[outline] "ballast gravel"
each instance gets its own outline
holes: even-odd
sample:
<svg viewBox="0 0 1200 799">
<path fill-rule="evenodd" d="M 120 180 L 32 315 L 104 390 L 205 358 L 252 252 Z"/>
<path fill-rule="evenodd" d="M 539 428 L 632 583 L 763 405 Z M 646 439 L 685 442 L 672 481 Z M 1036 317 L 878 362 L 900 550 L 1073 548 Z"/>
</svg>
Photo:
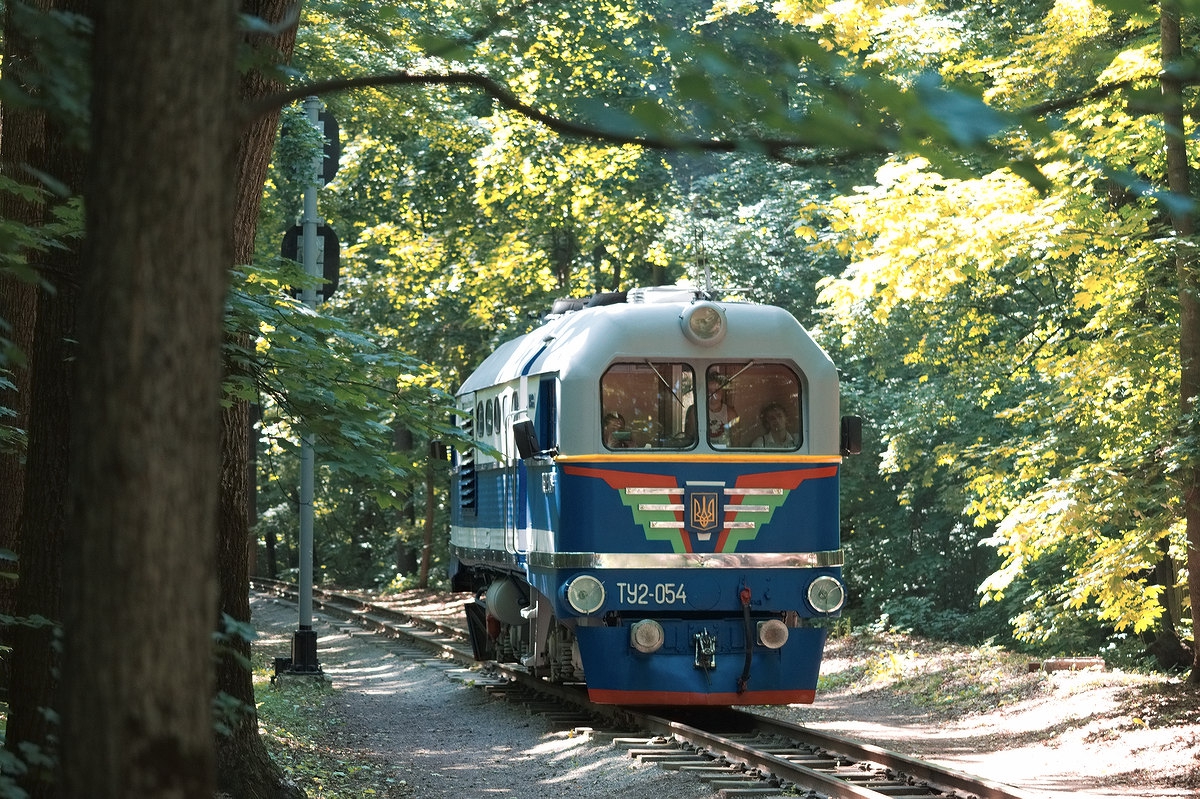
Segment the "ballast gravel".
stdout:
<svg viewBox="0 0 1200 799">
<path fill-rule="evenodd" d="M 331 688 L 331 706 L 340 719 L 338 749 L 371 762 L 381 774 L 377 795 L 388 799 L 501 797 L 595 799 L 622 797 L 629 799 L 689 799 L 715 796 L 713 789 L 694 776 L 638 760 L 611 742 L 611 733 L 582 731 L 553 721 L 510 700 L 493 696 L 469 682 L 449 677 L 445 668 L 403 654 L 392 640 L 317 615 L 312 624 L 318 635 L 318 659 Z M 255 652 L 286 653 L 299 619 L 295 606 L 255 595 L 251 602 L 252 622 L 258 632 Z M 282 681 L 315 679 L 307 676 L 284 676 Z"/>
</svg>

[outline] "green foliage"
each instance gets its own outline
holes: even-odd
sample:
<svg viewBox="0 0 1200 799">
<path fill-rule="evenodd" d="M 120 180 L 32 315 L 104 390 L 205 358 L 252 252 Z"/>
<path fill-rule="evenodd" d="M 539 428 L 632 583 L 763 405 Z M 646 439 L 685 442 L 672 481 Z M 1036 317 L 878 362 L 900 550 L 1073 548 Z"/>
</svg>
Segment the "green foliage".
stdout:
<svg viewBox="0 0 1200 799">
<path fill-rule="evenodd" d="M 829 233 L 818 244 L 852 260 L 842 277 L 824 282 L 822 300 L 830 306 L 829 325 L 882 440 L 879 465 L 900 503 L 892 512 L 875 501 L 871 534 L 888 536 L 901 516 L 913 514 L 920 541 L 933 529 L 961 530 L 962 540 L 940 551 L 953 562 L 980 545 L 994 547 L 1003 559 L 981 586 L 986 600 L 1003 602 L 1021 640 L 1054 649 L 1097 649 L 1114 630 L 1146 631 L 1160 620 L 1162 590 L 1147 577 L 1164 549 L 1182 562 L 1184 544 L 1174 479 L 1188 450 L 1168 446 L 1178 425 L 1177 327 L 1172 242 L 1156 198 L 1123 190 L 1133 182 L 1112 180 L 1114 162 L 1154 186 L 1163 181 L 1162 138 L 1152 119 L 1130 116 L 1119 91 L 1070 104 L 1051 128 L 1025 130 L 1041 138 L 1013 140 L 1010 146 L 1039 155 L 1047 181 L 1038 193 L 1005 170 L 966 180 L 940 173 L 929 160 L 896 158 L 879 170 L 874 185 L 810 211 Z M 1155 33 L 1140 19 L 1119 20 L 1084 4 L 1059 4 L 1011 27 L 1003 41 L 964 41 L 949 78 L 988 76 L 988 101 L 1004 106 L 1098 82 L 1157 81 L 1155 64 L 1145 47 Z M 921 603 L 896 597 L 880 603 L 927 627 L 942 625 Z M 911 572 L 892 553 L 873 576 Z M 1064 65 L 1052 73 L 1040 69 L 1046 62 Z"/>
<path fill-rule="evenodd" d="M 285 195 L 300 197 L 314 180 L 314 160 L 323 150 L 326 140 L 317 127 L 311 124 L 302 105 L 291 105 L 281 111 L 280 128 L 275 149 L 274 159 L 275 173 L 278 177 L 278 189 Z"/>
<path fill-rule="evenodd" d="M 272 444 L 284 452 L 295 452 L 299 441 L 289 434 L 300 427 L 314 435 L 327 454 L 325 463 L 334 469 L 379 480 L 377 499 L 384 505 L 393 500 L 395 486 L 407 476 L 411 465 L 387 450 L 395 425 L 401 423 L 434 436 L 454 437 L 455 431 L 448 421 L 450 402 L 440 391 L 426 389 L 432 370 L 408 354 L 390 349 L 333 314 L 316 314 L 284 293 L 285 286 L 313 282 L 284 262 L 270 268 L 259 264 L 253 273 L 234 273 L 237 280 L 229 302 L 230 324 L 233 329 L 258 329 L 260 333 L 251 352 L 234 341 L 227 346 L 227 358 L 242 368 L 233 370 L 225 388 L 228 396 L 246 399 L 261 397 L 280 413 Z"/>
<path fill-rule="evenodd" d="M 0 799 L 28 799 L 29 794 L 18 785 L 17 781 L 28 771 L 28 767 L 21 757 L 5 748 L 0 748 Z M 6 719 L 5 715 L 0 713 L 0 723 Z"/>
<path fill-rule="evenodd" d="M 43 290 L 53 290 L 52 286 L 40 275 L 35 265 L 30 263 L 31 256 L 63 247 L 64 243 L 77 239 L 82 235 L 83 225 L 82 203 L 80 199 L 53 194 L 57 185 L 46 176 L 38 175 L 45 182 L 42 187 L 21 184 L 4 175 L 0 175 L 0 192 L 22 203 L 46 206 L 48 213 L 43 223 L 35 227 L 15 220 L 0 218 L 0 278 L 11 279 L 34 285 Z M 27 354 L 16 347 L 8 335 L 10 331 L 8 322 L 0 318 L 0 389 L 10 388 L 11 384 L 7 377 L 13 368 L 27 368 Z M 0 424 L 0 431 L 6 429 Z"/>
<path fill-rule="evenodd" d="M 226 382 L 226 397 L 263 403 L 263 482 L 259 504 L 263 508 L 259 531 L 284 543 L 285 562 L 296 562 L 287 543 L 296 529 L 294 486 L 299 483 L 296 467 L 301 431 L 313 436 L 320 465 L 316 503 L 317 560 L 324 578 L 349 585 L 370 585 L 393 577 L 395 540 L 400 512 L 410 501 L 413 483 L 423 481 L 424 459 L 394 446 L 397 429 L 406 429 L 425 438 L 453 442 L 459 433 L 450 422 L 451 401 L 437 386 L 436 375 L 429 366 L 330 312 L 315 313 L 285 293 L 285 288 L 313 283 L 291 262 L 265 260 L 251 271 L 238 273 L 229 302 L 229 327 L 234 330 L 257 330 L 256 338 L 229 337 L 226 346 L 227 361 L 233 365 Z"/>
<path fill-rule="evenodd" d="M 992 5 L 786 2 L 648 3 L 567 1 L 524 8 L 518 17 L 486 5 L 414 3 L 364 8 L 332 2 L 306 7 L 296 68 L 314 78 L 400 70 L 485 73 L 526 106 L 580 128 L 591 123 L 610 141 L 562 136 L 467 87 L 381 88 L 326 98 L 344 133 L 343 169 L 321 193 L 321 206 L 344 242 L 342 288 L 330 309 L 384 351 L 403 351 L 438 369 L 412 373 L 419 398 L 448 393 L 493 344 L 526 330 L 552 297 L 690 277 L 788 307 L 819 336 L 844 372 L 844 408 L 868 419 L 867 452 L 845 464 L 844 534 L 854 615 L 980 641 L 1008 618 L 1025 645 L 1097 647 L 1120 630 L 1145 631 L 1158 622 L 1162 592 L 1146 575 L 1164 550 L 1183 560 L 1175 480 L 1195 447 L 1175 409 L 1173 245 L 1163 211 L 1161 130 L 1134 108 L 1157 83 L 1154 18 L 1142 4 L 1041 2 L 1010 9 Z M 381 554 L 395 537 L 415 538 L 420 458 L 413 458 L 405 478 L 393 471 L 394 513 L 377 514 L 361 501 L 379 480 L 372 468 L 332 468 L 320 475 L 329 572 L 394 579 Z M 283 457 L 295 441 L 294 385 L 265 413 L 271 485 L 288 484 Z M 271 243 L 296 212 L 288 131 L 263 206 Z M 279 325 L 270 351 L 292 367 L 311 342 L 355 340 L 318 324 L 305 336 Z M 415 451 L 446 430 L 379 417 L 373 434 L 345 437 L 366 450 L 389 428 L 413 430 Z M 271 493 L 264 525 L 284 519 L 290 497 Z M 666 154 L 616 143 L 632 139 L 682 150 Z M 706 142 L 737 151 L 698 157 Z M 793 162 L 765 162 L 764 151 Z M 333 397 L 312 392 L 314 407 Z"/>
<path fill-rule="evenodd" d="M 1004 630 L 1007 618 L 992 605 L 982 611 L 969 608 L 965 610 L 946 606 L 945 601 L 926 597 L 890 597 L 880 602 L 880 615 L 871 626 L 875 629 L 890 632 L 912 633 L 919 630 L 921 634 L 935 639 L 964 644 L 974 644 L 996 639 L 998 630 Z M 1076 649 L 1068 645 L 1068 651 L 1092 651 L 1092 648 Z"/>
<path fill-rule="evenodd" d="M 255 683 L 261 734 L 270 756 L 277 762 L 286 777 L 308 795 L 334 799 L 347 799 L 390 795 L 402 782 L 389 774 L 389 770 L 368 760 L 345 760 L 330 749 L 327 742 L 345 722 L 338 714 L 335 692 L 324 683 L 310 678 L 280 680 L 278 686 L 271 687 L 265 670 L 256 670 Z"/>
<path fill-rule="evenodd" d="M 13 280 L 33 285 L 43 291 L 54 291 L 53 287 L 39 272 L 35 262 L 38 256 L 63 246 L 81 235 L 83 227 L 82 204 L 79 198 L 53 194 L 62 187 L 47 176 L 37 175 L 44 185 L 40 187 L 21 184 L 4 175 L 0 175 L 0 192 L 22 203 L 47 206 L 45 217 L 40 225 L 32 226 L 16 220 L 0 218 L 0 280 Z M 14 373 L 28 368 L 28 355 L 11 339 L 11 325 L 0 317 L 0 394 L 15 391 Z M 22 458 L 27 445 L 27 431 L 11 423 L 17 414 L 7 404 L 0 406 L 0 454 L 14 454 Z M 0 78 L 0 88 L 5 84 Z"/>
<path fill-rule="evenodd" d="M 69 144 L 86 150 L 89 115 L 90 81 L 91 17 L 58 9 L 44 10 L 25 2 L 8 2 L 6 22 L 11 28 L 9 35 L 19 35 L 37 44 L 32 50 L 32 58 L 13 60 L 6 64 L 0 83 L 0 106 L 11 108 L 35 107 L 44 111 L 59 127 Z M 55 194 L 66 195 L 64 187 L 49 175 L 41 174 L 37 176 Z"/>
</svg>

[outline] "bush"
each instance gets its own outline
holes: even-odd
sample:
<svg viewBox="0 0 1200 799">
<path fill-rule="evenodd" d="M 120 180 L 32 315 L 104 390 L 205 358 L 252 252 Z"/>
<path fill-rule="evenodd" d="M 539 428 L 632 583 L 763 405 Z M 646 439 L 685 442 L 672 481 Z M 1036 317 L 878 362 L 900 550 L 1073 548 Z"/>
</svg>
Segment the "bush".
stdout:
<svg viewBox="0 0 1200 799">
<path fill-rule="evenodd" d="M 1005 630 L 1009 627 L 999 607 L 993 604 L 968 613 L 957 609 L 938 609 L 929 598 L 913 596 L 886 600 L 882 605 L 882 614 L 872 626 L 876 631 L 913 633 L 929 638 L 963 644 L 977 644 L 996 640 L 996 630 Z"/>
</svg>

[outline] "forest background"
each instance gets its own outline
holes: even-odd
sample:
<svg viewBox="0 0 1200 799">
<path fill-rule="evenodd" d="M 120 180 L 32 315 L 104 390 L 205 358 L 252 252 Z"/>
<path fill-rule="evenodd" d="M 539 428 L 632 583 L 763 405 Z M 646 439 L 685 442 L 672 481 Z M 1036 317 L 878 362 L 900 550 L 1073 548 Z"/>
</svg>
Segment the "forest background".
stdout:
<svg viewBox="0 0 1200 799">
<path fill-rule="evenodd" d="M 420 92 L 374 89 L 324 98 L 345 139 L 341 170 L 319 198 L 322 214 L 345 241 L 339 293 L 322 311 L 388 353 L 405 353 L 432 369 L 404 365 L 404 403 L 438 407 L 493 345 L 529 330 L 557 297 L 682 281 L 739 289 L 734 295 L 785 307 L 818 337 L 843 372 L 845 410 L 867 419 L 868 452 L 848 462 L 843 507 L 853 623 L 880 623 L 971 642 L 997 638 L 1058 652 L 1137 660 L 1164 625 L 1190 637 L 1190 620 L 1180 604 L 1186 548 L 1178 477 L 1189 445 L 1180 416 L 1176 245 L 1166 195 L 1163 123 L 1140 88 L 1158 93 L 1160 31 L 1158 14 L 1081 2 L 1041 3 L 1018 11 L 988 4 L 839 4 L 823 13 L 798 4 L 698 3 L 531 6 L 523 24 L 465 45 L 446 33 L 458 9 L 409 33 L 415 51 L 381 50 L 380 16 L 310 13 L 293 64 L 310 76 L 382 74 L 412 67 L 412 59 L 442 45 L 452 68 L 485 72 L 535 108 L 607 130 L 698 131 L 726 140 L 769 138 L 804 116 L 818 145 L 776 152 L 750 142 L 733 153 L 670 151 L 573 139 L 463 86 Z M 421 583 L 427 439 L 447 434 L 432 416 L 415 425 L 382 403 L 375 421 L 388 426 L 400 463 L 392 483 L 349 457 L 362 449 L 329 440 L 318 498 L 318 569 L 331 583 L 386 586 Z M 289 385 L 266 410 L 260 476 L 260 573 L 284 573 L 295 566 L 295 420 L 313 413 L 293 406 L 301 386 Z M 889 81 L 918 95 L 938 80 L 964 94 L 943 96 L 950 145 L 899 152 L 903 131 L 891 131 L 887 105 L 833 108 L 826 87 L 852 81 Z M 283 174 L 288 151 L 280 149 L 267 191 L 258 256 L 268 264 L 296 213 L 302 183 Z M 269 334 L 261 344 L 279 378 L 304 373 Z M 1037 126 L 986 137 L 1007 124 L 987 110 L 1025 112 L 1038 105 Z M 434 522 L 433 578 L 444 561 L 445 519 Z M 1013 171 L 1013 162 L 1041 167 L 1035 182 Z M 321 389 L 369 382 L 329 379 Z M 330 406 L 359 404 L 334 394 Z"/>
<path fill-rule="evenodd" d="M 436 581 L 444 561 L 446 463 L 429 456 L 430 441 L 453 442 L 448 395 L 493 345 L 529 329 L 557 297 L 688 280 L 787 308 L 818 338 L 842 370 L 844 410 L 866 419 L 865 453 L 846 462 L 842 511 L 853 624 L 879 624 L 967 642 L 997 639 L 1052 654 L 1100 654 L 1122 663 L 1184 669 L 1193 662 L 1188 560 L 1200 533 L 1195 397 L 1200 387 L 1190 184 L 1197 4 L 1070 0 L 1033 3 L 581 0 L 561 2 L 304 3 L 245 2 L 240 19 L 190 0 L 159 20 L 149 0 L 130 0 L 102 13 L 86 1 L 27 4 L 3 2 L 0 354 L 0 553 L 19 580 L 0 580 L 0 614 L 13 623 L 12 685 L 53 675 L 26 716 L 12 708 L 3 766 L 34 795 L 58 767 L 58 746 L 81 753 L 105 732 L 82 728 L 90 670 L 150 637 L 159 621 L 132 608 L 163 585 L 205 614 L 220 596 L 222 645 L 241 653 L 244 571 L 284 575 L 295 567 L 298 429 L 317 436 L 316 564 L 322 582 L 387 589 Z M 317 93 L 341 129 L 340 169 L 319 194 L 320 212 L 342 241 L 339 291 L 314 314 L 288 292 L 306 279 L 278 255 L 283 231 L 295 224 L 313 153 L 321 146 L 293 101 Z M 208 628 L 164 647 L 157 664 L 207 646 Z M 115 366 L 147 328 L 164 336 L 130 357 L 143 381 Z M 138 701 L 102 690 L 86 701 L 153 705 L 155 689 L 138 683 Z M 189 679 L 163 674 L 163 695 L 206 681 L 203 663 Z M 178 478 L 160 492 L 126 476 L 141 471 Z M 236 655 L 216 667 L 219 687 L 238 680 Z M 255 442 L 253 507 L 243 437 Z M 32 143 L 21 138 L 31 116 L 42 124 Z M 222 195 L 240 174 L 235 211 Z M 229 727 L 246 727 L 234 696 Z M 222 96 L 220 74 L 244 81 Z M 97 765 L 118 784 L 131 772 Z M 208 699 L 187 712 L 204 724 Z"/>
</svg>

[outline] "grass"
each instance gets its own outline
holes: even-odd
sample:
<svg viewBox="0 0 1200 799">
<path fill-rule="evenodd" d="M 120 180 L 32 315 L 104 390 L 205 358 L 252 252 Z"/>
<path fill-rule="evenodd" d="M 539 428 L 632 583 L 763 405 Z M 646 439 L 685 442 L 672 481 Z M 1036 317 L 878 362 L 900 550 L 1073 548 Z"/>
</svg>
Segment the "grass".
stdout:
<svg viewBox="0 0 1200 799">
<path fill-rule="evenodd" d="M 335 690 L 328 683 L 313 677 L 280 677 L 273 686 L 270 680 L 273 669 L 255 670 L 254 679 L 260 733 L 270 755 L 281 767 L 285 775 L 301 789 L 309 799 L 355 799 L 359 797 L 382 797 L 394 799 L 408 795 L 406 783 L 394 777 L 385 769 L 371 762 L 369 756 L 338 746 L 340 731 L 345 723 L 338 713 Z"/>
<path fill-rule="evenodd" d="M 948 715 L 961 716 L 1028 698 L 1044 689 L 1046 678 L 1044 673 L 1028 673 L 1026 657 L 994 646 L 971 647 L 955 646 L 906 634 L 860 630 L 829 640 L 819 686 L 820 691 L 850 690 L 855 691 L 887 690 L 901 696 L 918 707 Z"/>
<path fill-rule="evenodd" d="M 378 797 L 396 799 L 409 795 L 405 783 L 370 762 L 369 758 L 337 747 L 336 742 L 344 722 L 337 714 L 336 691 L 327 683 L 308 677 L 283 677 L 273 686 L 269 680 L 274 669 L 255 670 L 254 679 L 260 733 L 270 755 L 281 767 L 286 777 L 303 790 L 308 799 L 357 799 L 361 797 Z M 9 779 L 0 775 L 0 797 L 13 795 L 14 783 Z M 0 745 L 4 738 L 8 707 L 0 701 Z M 4 760 L 4 752 L 0 749 L 0 761 Z"/>
</svg>

